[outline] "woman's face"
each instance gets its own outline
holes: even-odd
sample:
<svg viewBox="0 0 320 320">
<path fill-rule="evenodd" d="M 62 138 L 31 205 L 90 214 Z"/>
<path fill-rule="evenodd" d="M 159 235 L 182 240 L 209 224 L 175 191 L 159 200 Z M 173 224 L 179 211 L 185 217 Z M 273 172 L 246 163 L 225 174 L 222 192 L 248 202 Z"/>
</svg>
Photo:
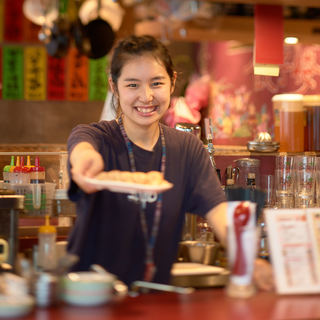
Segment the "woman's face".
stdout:
<svg viewBox="0 0 320 320">
<path fill-rule="evenodd" d="M 117 83 L 117 92 L 120 106 L 126 120 L 134 124 L 142 126 L 148 126 L 159 121 L 169 107 L 171 94 L 174 88 L 171 83 L 170 78 L 164 66 L 151 55 L 144 55 L 142 56 L 135 56 L 127 61 L 124 65 Z"/>
</svg>

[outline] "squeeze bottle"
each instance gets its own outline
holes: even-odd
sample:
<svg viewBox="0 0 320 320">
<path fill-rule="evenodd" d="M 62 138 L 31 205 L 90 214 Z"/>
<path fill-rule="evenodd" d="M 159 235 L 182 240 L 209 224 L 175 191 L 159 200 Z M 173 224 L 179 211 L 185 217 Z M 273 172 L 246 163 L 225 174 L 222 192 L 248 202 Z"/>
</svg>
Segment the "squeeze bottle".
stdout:
<svg viewBox="0 0 320 320">
<path fill-rule="evenodd" d="M 45 225 L 40 226 L 38 232 L 38 266 L 40 270 L 47 271 L 53 271 L 56 267 L 56 227 L 50 224 L 50 220 L 49 215 L 45 215 Z"/>
</svg>

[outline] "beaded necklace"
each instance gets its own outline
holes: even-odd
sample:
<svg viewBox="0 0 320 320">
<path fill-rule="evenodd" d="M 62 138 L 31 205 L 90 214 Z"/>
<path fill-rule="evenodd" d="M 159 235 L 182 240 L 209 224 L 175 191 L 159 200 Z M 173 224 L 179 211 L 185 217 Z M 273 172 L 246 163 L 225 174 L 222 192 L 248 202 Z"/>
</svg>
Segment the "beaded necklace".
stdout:
<svg viewBox="0 0 320 320">
<path fill-rule="evenodd" d="M 158 233 L 160 221 L 162 210 L 162 194 L 160 193 L 157 198 L 154 221 L 152 226 L 151 233 L 150 237 L 148 237 L 148 231 L 146 219 L 146 203 L 140 200 L 140 217 L 143 234 L 144 234 L 146 250 L 145 264 L 144 281 L 152 281 L 156 270 L 154 259 L 154 251 L 156 239 Z M 119 117 L 118 122 L 122 135 L 126 143 L 130 164 L 130 168 L 132 172 L 136 172 L 136 168 L 135 161 L 133 151 L 133 144 L 129 139 L 125 131 L 121 117 Z M 159 124 L 160 135 L 162 147 L 161 166 L 161 172 L 164 176 L 165 172 L 166 152 L 166 148 L 164 135 L 162 126 Z"/>
</svg>

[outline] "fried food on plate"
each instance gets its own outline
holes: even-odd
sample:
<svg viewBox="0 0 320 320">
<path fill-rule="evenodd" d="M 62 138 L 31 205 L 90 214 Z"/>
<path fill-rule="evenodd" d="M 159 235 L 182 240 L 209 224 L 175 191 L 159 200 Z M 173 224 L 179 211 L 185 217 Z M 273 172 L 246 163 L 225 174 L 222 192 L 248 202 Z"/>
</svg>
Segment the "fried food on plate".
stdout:
<svg viewBox="0 0 320 320">
<path fill-rule="evenodd" d="M 95 179 L 101 180 L 116 181 L 120 181 L 130 183 L 144 184 L 155 185 L 160 185 L 165 182 L 164 178 L 162 173 L 158 171 L 140 172 L 135 172 L 115 170 L 110 170 L 112 171 L 106 171 L 99 173 L 96 177 L 95 175 Z"/>
</svg>

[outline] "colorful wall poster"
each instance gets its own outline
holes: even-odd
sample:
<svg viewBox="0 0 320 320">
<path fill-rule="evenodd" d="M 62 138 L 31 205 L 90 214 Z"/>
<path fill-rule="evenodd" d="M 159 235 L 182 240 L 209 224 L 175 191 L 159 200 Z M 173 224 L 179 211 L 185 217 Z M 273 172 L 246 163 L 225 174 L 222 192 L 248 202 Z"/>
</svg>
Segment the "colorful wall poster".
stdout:
<svg viewBox="0 0 320 320">
<path fill-rule="evenodd" d="M 46 51 L 44 47 L 36 46 L 30 46 L 24 48 L 24 84 L 25 100 L 46 100 L 46 59 L 47 55 Z"/>
<path fill-rule="evenodd" d="M 3 38 L 4 22 L 4 0 L 0 0 L 0 42 L 3 42 Z"/>
<path fill-rule="evenodd" d="M 67 68 L 68 68 L 67 73 L 67 99 L 73 101 L 84 101 L 88 100 L 88 58 L 85 56 L 80 54 L 76 48 L 72 47 L 69 51 L 67 58 L 68 59 Z"/>
<path fill-rule="evenodd" d="M 107 70 L 108 60 L 107 56 L 105 56 L 99 59 L 90 59 L 89 62 L 89 100 L 100 100 L 104 101 L 105 100 L 108 88 L 108 83 Z"/>
<path fill-rule="evenodd" d="M 3 49 L 3 84 L 2 95 L 3 99 L 23 99 L 23 51 L 22 47 L 10 46 L 3 46 L 2 51 Z"/>
<path fill-rule="evenodd" d="M 23 13 L 22 8 L 23 4 L 23 0 L 4 0 L 4 40 L 10 42 L 18 42 L 23 40 Z"/>
<path fill-rule="evenodd" d="M 66 88 L 65 65 L 65 58 L 56 58 L 49 55 L 48 54 L 47 67 L 47 100 L 64 100 L 66 97 Z"/>
</svg>

